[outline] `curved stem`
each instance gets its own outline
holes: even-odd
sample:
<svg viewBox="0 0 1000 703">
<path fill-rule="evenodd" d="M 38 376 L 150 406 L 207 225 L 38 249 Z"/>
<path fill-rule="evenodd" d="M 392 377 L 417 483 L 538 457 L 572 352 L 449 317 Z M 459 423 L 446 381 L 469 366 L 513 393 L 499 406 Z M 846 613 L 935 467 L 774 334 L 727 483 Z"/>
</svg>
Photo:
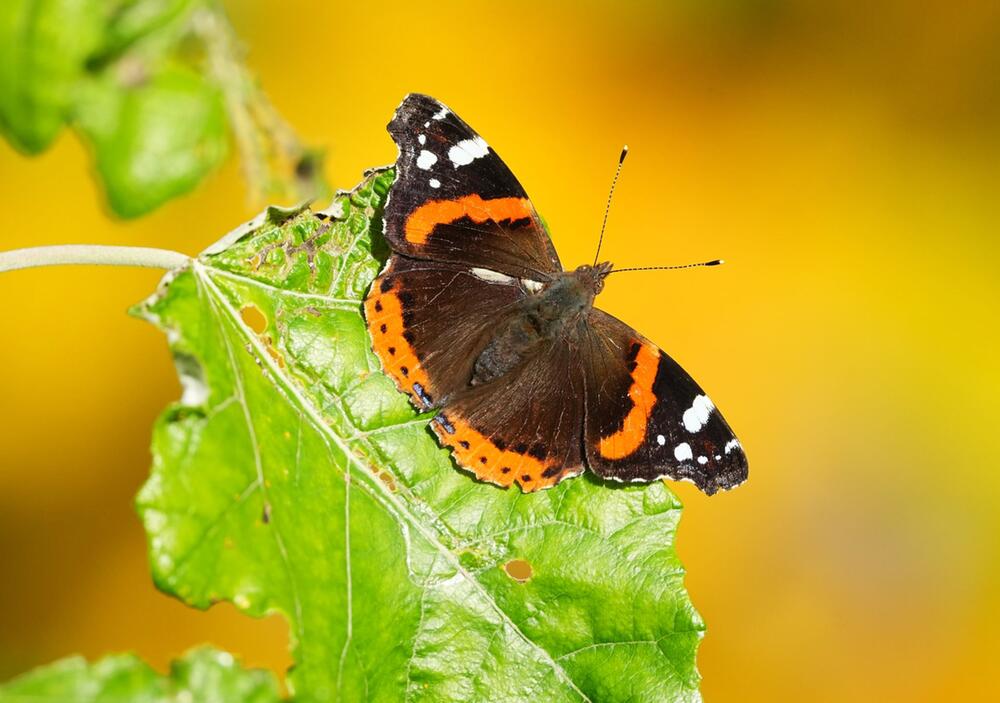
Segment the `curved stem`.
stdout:
<svg viewBox="0 0 1000 703">
<path fill-rule="evenodd" d="M 162 249 L 143 247 L 97 245 L 58 245 L 36 247 L 0 252 L 0 272 L 34 267 L 75 264 L 83 264 L 158 268 L 170 270 L 183 266 L 190 261 L 190 257 L 181 253 Z"/>
<path fill-rule="evenodd" d="M 243 59 L 246 51 L 239 40 L 220 0 L 209 2 L 192 16 L 192 30 L 204 47 L 208 76 L 221 90 L 238 150 L 251 201 L 255 202 L 269 196 L 298 201 L 320 197 L 329 192 L 319 162 L 320 152 L 305 145 L 272 104 Z"/>
</svg>

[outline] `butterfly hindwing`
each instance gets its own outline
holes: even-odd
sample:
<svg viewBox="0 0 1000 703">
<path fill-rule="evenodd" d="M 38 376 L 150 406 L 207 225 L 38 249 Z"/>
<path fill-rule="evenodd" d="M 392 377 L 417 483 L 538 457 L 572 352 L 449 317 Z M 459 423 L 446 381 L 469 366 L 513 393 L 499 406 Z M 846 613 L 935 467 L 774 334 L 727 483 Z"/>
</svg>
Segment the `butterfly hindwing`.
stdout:
<svg viewBox="0 0 1000 703">
<path fill-rule="evenodd" d="M 385 235 L 393 250 L 411 257 L 488 268 L 513 277 L 544 281 L 552 274 L 561 271 L 560 263 L 546 231 L 521 185 L 496 153 L 478 134 L 440 102 L 425 95 L 411 94 L 405 98 L 389 125 L 389 131 L 400 151 L 396 164 L 397 174 L 385 211 Z"/>
<path fill-rule="evenodd" d="M 366 319 L 376 353 L 390 377 L 421 409 L 442 409 L 432 426 L 444 445 L 452 446 L 457 464 L 484 480 L 508 487 L 516 483 L 528 491 L 550 486 L 582 471 L 583 389 L 579 368 L 565 339 L 542 340 L 500 378 L 479 382 L 475 364 L 497 331 L 523 312 L 519 306 L 528 294 L 517 282 L 481 278 L 462 267 L 395 256 L 373 286 L 365 304 Z"/>
<path fill-rule="evenodd" d="M 747 478 L 747 462 L 743 449 L 725 420 L 705 393 L 675 361 L 621 321 L 595 308 L 591 310 L 582 345 L 585 366 L 586 404 L 585 452 L 587 465 L 597 476 L 621 482 L 648 481 L 666 477 L 676 480 L 689 479 L 707 494 L 736 487 Z"/>
<path fill-rule="evenodd" d="M 426 409 L 440 407 L 446 398 L 468 385 L 474 362 L 495 328 L 525 294 L 519 283 L 509 278 L 505 284 L 496 276 L 489 280 L 477 276 L 465 267 L 393 256 L 385 270 L 374 283 L 365 302 L 365 316 L 375 351 L 387 373 L 393 378 L 399 388 L 409 394 L 417 406 Z"/>
<path fill-rule="evenodd" d="M 508 374 L 479 385 L 474 385 L 450 400 L 434 424 L 434 429 L 442 442 L 452 447 L 457 463 L 482 479 L 505 487 L 516 483 L 526 492 L 551 487 L 563 479 L 582 473 L 583 389 L 578 367 L 574 362 L 574 352 L 564 339 L 552 339 L 543 343 L 526 359 Z"/>
</svg>

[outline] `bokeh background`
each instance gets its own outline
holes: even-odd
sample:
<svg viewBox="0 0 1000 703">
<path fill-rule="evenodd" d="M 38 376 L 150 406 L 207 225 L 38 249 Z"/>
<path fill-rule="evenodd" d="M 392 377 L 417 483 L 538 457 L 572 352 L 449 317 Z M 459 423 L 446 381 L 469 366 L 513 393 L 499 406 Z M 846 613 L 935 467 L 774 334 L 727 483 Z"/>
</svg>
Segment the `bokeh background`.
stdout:
<svg viewBox="0 0 1000 703">
<path fill-rule="evenodd" d="M 235 0 L 227 4 L 254 68 L 273 101 L 306 140 L 327 147 L 327 179 L 340 188 L 354 185 L 365 167 L 391 162 L 396 152 L 383 128 L 404 93 L 423 90 L 444 100 L 483 134 L 518 175 L 543 215 L 566 265 L 590 261 L 613 167 L 622 142 L 632 149 L 614 204 L 604 252 L 619 265 L 669 264 L 725 257 L 722 268 L 639 274 L 612 278 L 599 303 L 660 343 L 705 386 L 737 430 L 751 459 L 751 481 L 736 491 L 709 499 L 679 484 L 686 508 L 677 539 L 690 591 L 709 628 L 698 658 L 707 701 L 885 701 L 996 700 L 1000 557 L 998 303 L 1000 299 L 1000 4 L 982 1 L 873 2 L 786 0 L 643 2 L 331 2 Z M 147 571 L 144 538 L 130 501 L 147 474 L 150 424 L 180 392 L 164 340 L 151 326 L 126 317 L 125 308 L 154 290 L 159 272 L 61 267 L 0 275 L 0 679 L 75 652 L 91 657 L 132 648 L 158 666 L 204 640 L 240 653 L 248 663 L 282 670 L 290 663 L 281 619 L 253 621 L 226 604 L 198 613 L 154 591 Z M 82 145 L 66 131 L 51 151 L 29 160 L 0 142 L 0 249 L 52 243 L 93 242 L 159 246 L 194 254 L 252 213 L 234 159 L 196 192 L 134 222 L 108 217 Z"/>
</svg>

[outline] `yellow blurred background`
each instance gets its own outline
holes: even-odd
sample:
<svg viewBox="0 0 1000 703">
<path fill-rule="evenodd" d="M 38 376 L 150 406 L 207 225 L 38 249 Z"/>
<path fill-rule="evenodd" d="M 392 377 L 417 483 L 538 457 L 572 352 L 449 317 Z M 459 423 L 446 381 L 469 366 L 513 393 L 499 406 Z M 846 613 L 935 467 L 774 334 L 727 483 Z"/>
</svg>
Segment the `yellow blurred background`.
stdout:
<svg viewBox="0 0 1000 703">
<path fill-rule="evenodd" d="M 620 266 L 683 263 L 722 256 L 728 265 L 716 269 L 634 274 L 613 278 L 598 303 L 656 340 L 703 384 L 737 430 L 750 456 L 751 482 L 731 493 L 708 499 L 686 484 L 675 487 L 687 505 L 677 541 L 692 598 L 709 627 L 698 658 L 707 701 L 889 701 L 996 700 L 1000 559 L 998 303 L 1000 299 L 1000 4 L 986 2 L 865 3 L 782 0 L 595 3 L 232 1 L 227 4 L 255 71 L 276 105 L 307 141 L 327 147 L 327 179 L 340 188 L 354 185 L 365 167 L 391 162 L 396 150 L 383 128 L 404 93 L 421 90 L 442 99 L 482 133 L 513 169 L 548 222 L 565 266 L 590 261 L 617 152 L 626 141 L 632 149 L 612 211 L 604 253 Z M 154 289 L 158 271 L 61 267 L 0 274 L 0 679 L 65 655 L 134 650 L 158 666 L 204 640 L 237 652 L 249 663 L 282 670 L 290 663 L 282 620 L 250 621 L 226 604 L 198 613 L 155 591 L 148 576 L 143 533 L 130 502 L 148 472 L 150 424 L 180 390 L 162 335 L 124 312 Z M 0 143 L 0 249 L 74 241 L 157 246 L 194 254 L 260 208 L 247 202 L 234 159 L 195 192 L 136 222 L 108 217 L 80 142 L 66 132 L 48 153 L 28 160 Z"/>
</svg>

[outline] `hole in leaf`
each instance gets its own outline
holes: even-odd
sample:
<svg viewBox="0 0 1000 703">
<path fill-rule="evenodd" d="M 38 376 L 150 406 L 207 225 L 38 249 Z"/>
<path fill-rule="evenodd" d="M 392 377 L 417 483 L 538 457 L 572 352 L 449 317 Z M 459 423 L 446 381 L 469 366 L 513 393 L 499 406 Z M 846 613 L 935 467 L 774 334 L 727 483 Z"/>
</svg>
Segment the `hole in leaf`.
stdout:
<svg viewBox="0 0 1000 703">
<path fill-rule="evenodd" d="M 263 313 L 255 305 L 249 305 L 242 308 L 240 312 L 243 322 L 256 333 L 261 334 L 266 329 L 267 321 Z"/>
<path fill-rule="evenodd" d="M 521 583 L 524 583 L 532 578 L 533 572 L 531 565 L 528 561 L 521 559 L 514 559 L 507 562 L 503 567 L 506 573 L 513 579 Z"/>
</svg>

